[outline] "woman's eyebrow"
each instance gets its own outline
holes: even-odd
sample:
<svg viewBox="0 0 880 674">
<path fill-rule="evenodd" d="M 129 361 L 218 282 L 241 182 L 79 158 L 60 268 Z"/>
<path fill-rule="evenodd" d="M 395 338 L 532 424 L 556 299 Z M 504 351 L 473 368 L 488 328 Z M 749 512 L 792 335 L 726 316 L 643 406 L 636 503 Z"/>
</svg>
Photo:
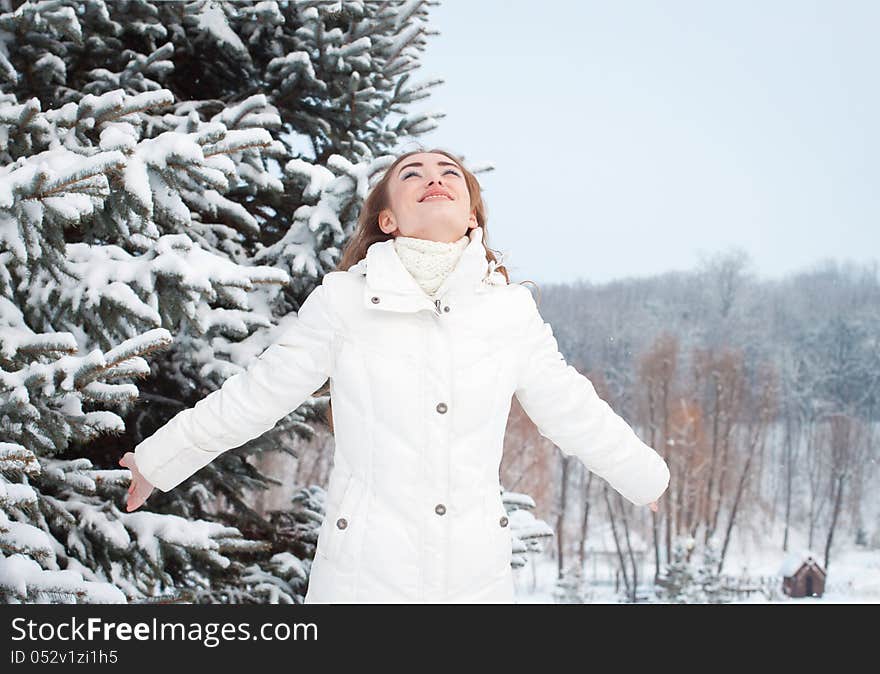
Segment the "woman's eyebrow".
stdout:
<svg viewBox="0 0 880 674">
<path fill-rule="evenodd" d="M 414 166 L 420 167 L 424 165 L 422 162 L 413 162 L 403 166 L 399 170 L 398 175 L 405 169 Z M 452 166 L 458 169 L 458 165 L 451 162 L 441 161 L 436 164 L 439 166 Z"/>
</svg>

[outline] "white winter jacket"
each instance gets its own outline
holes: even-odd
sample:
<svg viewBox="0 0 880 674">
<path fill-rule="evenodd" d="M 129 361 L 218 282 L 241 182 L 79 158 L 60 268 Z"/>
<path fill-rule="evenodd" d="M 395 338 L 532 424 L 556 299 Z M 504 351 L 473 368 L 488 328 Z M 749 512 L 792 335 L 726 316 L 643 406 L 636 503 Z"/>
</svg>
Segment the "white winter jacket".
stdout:
<svg viewBox="0 0 880 674">
<path fill-rule="evenodd" d="M 544 322 L 528 287 L 509 283 L 486 262 L 480 226 L 471 230 L 468 245 L 432 300 L 406 271 L 390 240 L 372 243 L 364 259 L 347 271 L 329 272 L 302 305 L 294 323 L 242 373 L 230 377 L 221 388 L 177 415 L 134 449 L 138 468 L 159 490 L 168 491 L 221 454 L 269 430 L 330 379 L 335 439 L 334 461 L 327 488 L 326 510 L 311 571 L 305 603 L 332 602 L 513 602 L 511 530 L 500 494 L 499 471 L 504 434 L 513 394 L 540 431 L 566 454 L 575 456 L 636 506 L 657 500 L 668 487 L 668 465 L 596 393 L 590 381 L 563 360 L 549 324 Z"/>
</svg>

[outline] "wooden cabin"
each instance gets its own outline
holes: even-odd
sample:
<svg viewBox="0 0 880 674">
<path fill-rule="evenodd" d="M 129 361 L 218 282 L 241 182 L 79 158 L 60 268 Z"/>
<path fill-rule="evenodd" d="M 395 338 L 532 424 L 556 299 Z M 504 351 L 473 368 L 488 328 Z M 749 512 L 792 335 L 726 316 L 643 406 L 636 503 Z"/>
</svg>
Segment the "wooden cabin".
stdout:
<svg viewBox="0 0 880 674">
<path fill-rule="evenodd" d="M 826 578 L 825 570 L 818 560 L 817 554 L 808 551 L 799 553 L 792 553 L 785 559 L 780 569 L 783 579 L 782 592 L 792 598 L 811 597 L 821 597 L 824 593 Z"/>
</svg>

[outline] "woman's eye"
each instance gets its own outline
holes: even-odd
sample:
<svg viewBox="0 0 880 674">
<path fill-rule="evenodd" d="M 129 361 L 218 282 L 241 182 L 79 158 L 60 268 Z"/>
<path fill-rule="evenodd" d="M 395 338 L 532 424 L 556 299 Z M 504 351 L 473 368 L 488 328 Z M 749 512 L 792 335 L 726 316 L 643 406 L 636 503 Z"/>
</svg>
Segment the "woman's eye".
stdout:
<svg viewBox="0 0 880 674">
<path fill-rule="evenodd" d="M 407 178 L 411 175 L 420 175 L 415 171 L 409 171 L 402 175 L 402 180 Z M 454 169 L 447 169 L 443 174 L 451 172 L 457 176 L 461 177 L 459 173 Z"/>
</svg>

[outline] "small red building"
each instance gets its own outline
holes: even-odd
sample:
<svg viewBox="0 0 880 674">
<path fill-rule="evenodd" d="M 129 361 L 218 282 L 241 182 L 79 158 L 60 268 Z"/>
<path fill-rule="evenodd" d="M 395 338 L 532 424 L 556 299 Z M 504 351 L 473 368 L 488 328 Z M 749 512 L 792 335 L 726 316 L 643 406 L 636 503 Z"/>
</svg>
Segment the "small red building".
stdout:
<svg viewBox="0 0 880 674">
<path fill-rule="evenodd" d="M 818 555 L 810 551 L 789 554 L 783 562 L 779 572 L 783 579 L 782 593 L 794 598 L 805 597 L 821 597 L 824 593 L 826 577 L 825 570 L 818 560 Z"/>
</svg>

